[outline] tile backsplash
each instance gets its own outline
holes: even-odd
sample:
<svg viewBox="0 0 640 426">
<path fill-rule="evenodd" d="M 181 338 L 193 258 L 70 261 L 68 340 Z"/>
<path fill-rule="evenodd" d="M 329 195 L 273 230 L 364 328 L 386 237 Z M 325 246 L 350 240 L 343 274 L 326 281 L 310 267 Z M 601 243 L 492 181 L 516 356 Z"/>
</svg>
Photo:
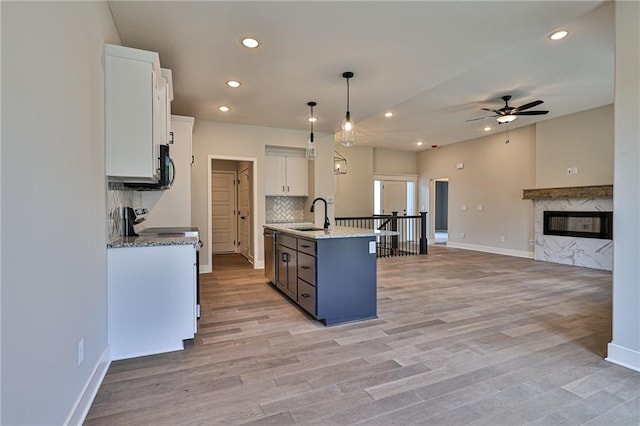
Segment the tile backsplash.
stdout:
<svg viewBox="0 0 640 426">
<path fill-rule="evenodd" d="M 107 234 L 108 241 L 112 241 L 122 235 L 123 233 L 120 215 L 120 207 L 138 207 L 141 203 L 141 197 L 139 192 L 125 188 L 122 183 L 110 182 L 107 188 Z"/>
<path fill-rule="evenodd" d="M 265 204 L 265 219 L 267 223 L 303 222 L 305 219 L 305 206 L 307 199 L 306 197 L 269 196 L 267 196 Z"/>
</svg>

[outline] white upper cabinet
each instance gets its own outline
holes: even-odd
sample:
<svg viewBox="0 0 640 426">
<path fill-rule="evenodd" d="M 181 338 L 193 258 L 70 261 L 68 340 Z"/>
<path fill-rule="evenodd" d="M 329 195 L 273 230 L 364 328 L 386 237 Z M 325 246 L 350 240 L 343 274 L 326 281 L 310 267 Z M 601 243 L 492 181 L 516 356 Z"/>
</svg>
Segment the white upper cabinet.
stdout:
<svg viewBox="0 0 640 426">
<path fill-rule="evenodd" d="M 308 159 L 301 157 L 296 157 L 273 155 L 267 155 L 265 158 L 265 194 L 268 196 L 308 196 Z"/>
<path fill-rule="evenodd" d="M 124 182 L 157 182 L 159 177 L 159 144 L 168 144 L 168 134 L 170 130 L 170 96 L 172 92 L 170 82 L 171 72 L 161 70 L 158 53 L 112 45 L 105 45 L 105 125 L 106 147 L 106 175 Z"/>
</svg>

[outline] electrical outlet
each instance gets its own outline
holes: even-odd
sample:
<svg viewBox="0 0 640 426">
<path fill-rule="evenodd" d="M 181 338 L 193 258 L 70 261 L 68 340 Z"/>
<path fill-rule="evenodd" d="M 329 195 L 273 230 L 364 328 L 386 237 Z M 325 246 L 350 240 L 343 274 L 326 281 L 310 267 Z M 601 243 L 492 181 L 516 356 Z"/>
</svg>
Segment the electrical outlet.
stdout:
<svg viewBox="0 0 640 426">
<path fill-rule="evenodd" d="M 467 205 L 461 205 L 461 210 L 465 211 L 469 208 L 468 207 Z"/>
<path fill-rule="evenodd" d="M 82 339 L 78 342 L 77 349 L 77 362 L 78 366 L 81 365 L 84 359 L 84 339 Z"/>
<path fill-rule="evenodd" d="M 506 238 L 505 236 L 501 236 L 500 239 L 501 242 L 506 242 Z"/>
<path fill-rule="evenodd" d="M 482 211 L 483 210 L 483 206 L 480 204 L 479 203 L 476 207 L 477 212 L 478 211 Z"/>
<path fill-rule="evenodd" d="M 327 203 L 329 204 L 333 204 L 334 202 L 334 198 L 332 197 L 327 197 Z"/>
<path fill-rule="evenodd" d="M 460 233 L 460 238 L 465 238 L 465 233 L 463 232 Z"/>
<path fill-rule="evenodd" d="M 577 167 L 573 167 L 572 170 L 572 174 L 578 174 L 578 169 Z"/>
</svg>

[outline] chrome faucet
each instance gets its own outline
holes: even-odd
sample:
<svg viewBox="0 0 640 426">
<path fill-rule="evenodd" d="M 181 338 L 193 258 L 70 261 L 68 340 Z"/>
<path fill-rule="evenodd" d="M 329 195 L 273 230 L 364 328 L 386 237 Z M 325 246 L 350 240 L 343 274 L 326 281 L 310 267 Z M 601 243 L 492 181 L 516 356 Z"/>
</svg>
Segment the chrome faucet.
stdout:
<svg viewBox="0 0 640 426">
<path fill-rule="evenodd" d="M 324 228 L 325 230 L 329 228 L 330 224 L 327 213 L 327 201 L 323 198 L 319 197 L 315 199 L 314 199 L 311 206 L 310 211 L 312 213 L 314 213 L 314 209 L 316 201 L 322 201 L 324 204 L 324 211 L 325 215 L 324 222 Z"/>
</svg>

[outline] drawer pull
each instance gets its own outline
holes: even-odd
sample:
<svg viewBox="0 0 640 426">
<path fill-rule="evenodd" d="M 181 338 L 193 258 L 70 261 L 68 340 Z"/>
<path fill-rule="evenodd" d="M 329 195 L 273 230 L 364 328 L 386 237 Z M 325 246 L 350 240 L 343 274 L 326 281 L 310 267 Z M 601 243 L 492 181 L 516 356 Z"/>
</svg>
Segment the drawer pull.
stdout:
<svg viewBox="0 0 640 426">
<path fill-rule="evenodd" d="M 311 268 L 308 266 L 301 266 L 301 269 L 307 270 Z"/>
<path fill-rule="evenodd" d="M 311 246 L 307 245 L 301 245 L 301 247 L 305 248 L 309 248 Z"/>
<path fill-rule="evenodd" d="M 300 295 L 304 298 L 308 298 L 311 296 L 308 294 L 304 293 Z"/>
</svg>

